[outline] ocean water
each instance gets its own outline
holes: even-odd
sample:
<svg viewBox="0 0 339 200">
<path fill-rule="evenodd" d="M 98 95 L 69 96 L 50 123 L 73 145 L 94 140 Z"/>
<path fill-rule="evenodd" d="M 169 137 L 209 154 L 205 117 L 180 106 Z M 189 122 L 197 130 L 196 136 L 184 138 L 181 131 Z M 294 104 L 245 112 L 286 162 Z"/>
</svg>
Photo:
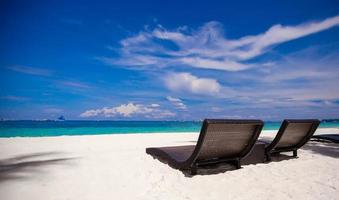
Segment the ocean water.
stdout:
<svg viewBox="0 0 339 200">
<path fill-rule="evenodd" d="M 121 134 L 144 133 L 187 132 L 199 132 L 202 124 L 202 122 L 188 121 L 0 121 L 0 137 L 15 137 L 19 136 L 24 137 L 58 136 L 65 135 L 87 135 L 110 134 Z M 264 130 L 277 130 L 280 126 L 281 122 L 265 122 Z M 320 127 L 327 128 L 339 128 L 339 122 L 322 122 Z"/>
</svg>

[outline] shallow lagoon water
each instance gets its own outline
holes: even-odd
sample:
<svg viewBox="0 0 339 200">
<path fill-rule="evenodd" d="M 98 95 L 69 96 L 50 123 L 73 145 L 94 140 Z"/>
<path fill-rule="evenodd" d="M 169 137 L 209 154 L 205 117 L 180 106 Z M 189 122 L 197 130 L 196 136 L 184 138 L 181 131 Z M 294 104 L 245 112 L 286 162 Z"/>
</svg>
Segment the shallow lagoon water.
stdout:
<svg viewBox="0 0 339 200">
<path fill-rule="evenodd" d="M 27 120 L 23 121 L 0 121 L 0 137 L 33 137 L 50 136 L 73 135 L 87 135 L 110 134 L 120 134 L 143 133 L 166 133 L 195 132 L 199 132 L 201 127 L 202 122 L 194 121 L 72 121 L 32 121 Z M 264 130 L 277 130 L 280 126 L 281 122 L 265 122 Z M 320 126 L 322 128 L 339 128 L 339 122 L 322 122 Z"/>
</svg>

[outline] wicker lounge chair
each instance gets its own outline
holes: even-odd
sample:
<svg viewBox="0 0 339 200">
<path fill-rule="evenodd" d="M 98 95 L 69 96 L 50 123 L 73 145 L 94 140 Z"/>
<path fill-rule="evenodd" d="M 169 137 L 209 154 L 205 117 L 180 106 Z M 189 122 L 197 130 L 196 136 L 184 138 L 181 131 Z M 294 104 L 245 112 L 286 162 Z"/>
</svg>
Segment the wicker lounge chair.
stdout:
<svg viewBox="0 0 339 200">
<path fill-rule="evenodd" d="M 267 161 L 271 161 L 271 154 L 277 154 L 281 152 L 286 152 L 293 151 L 293 157 L 297 157 L 297 150 L 305 144 L 312 136 L 319 125 L 320 121 L 316 119 L 310 119 L 308 120 L 284 120 L 275 138 L 270 142 L 263 140 L 258 140 L 267 144 L 265 149 L 266 159 Z"/>
<path fill-rule="evenodd" d="M 339 143 L 339 134 L 322 134 L 320 135 L 316 135 L 312 136 L 311 140 L 314 141 L 318 141 L 323 142 L 321 141 L 328 142 Z"/>
<path fill-rule="evenodd" d="M 222 162 L 229 162 L 235 164 L 236 168 L 241 168 L 240 160 L 250 152 L 254 145 L 262 129 L 264 123 L 259 120 L 231 120 L 209 119 L 204 119 L 199 137 L 196 145 L 167 147 L 149 148 L 146 149 L 146 153 L 166 161 L 171 167 L 182 170 L 190 170 L 191 174 L 195 175 L 199 166 L 214 164 Z"/>
</svg>

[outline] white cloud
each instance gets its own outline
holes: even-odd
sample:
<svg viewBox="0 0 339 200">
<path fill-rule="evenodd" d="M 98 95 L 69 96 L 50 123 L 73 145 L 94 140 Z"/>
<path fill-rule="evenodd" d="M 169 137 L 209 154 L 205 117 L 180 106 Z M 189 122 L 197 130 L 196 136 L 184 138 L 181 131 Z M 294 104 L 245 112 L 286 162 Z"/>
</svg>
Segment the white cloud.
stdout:
<svg viewBox="0 0 339 200">
<path fill-rule="evenodd" d="M 334 17 L 328 18 L 322 21 L 316 22 L 306 23 L 295 26 L 283 26 L 279 24 L 272 26 L 269 30 L 262 34 L 256 36 L 244 37 L 237 41 L 234 41 L 234 44 L 237 46 L 249 45 L 250 49 L 249 51 L 243 52 L 239 58 L 243 59 L 247 59 L 252 58 L 258 55 L 262 54 L 266 47 L 296 39 L 328 29 L 339 25 L 339 15 Z"/>
<path fill-rule="evenodd" d="M 86 117 L 84 118 L 91 117 L 92 117 L 100 115 L 103 113 L 103 109 L 90 109 L 92 110 L 88 110 L 80 114 L 80 117 Z"/>
<path fill-rule="evenodd" d="M 176 108 L 184 110 L 187 110 L 187 106 L 183 103 L 181 99 L 172 97 L 171 96 L 167 96 L 166 99 L 172 103 Z"/>
<path fill-rule="evenodd" d="M 120 106 L 114 107 L 108 108 L 110 107 L 105 107 L 101 109 L 89 110 L 86 111 L 79 116 L 84 117 L 89 117 L 98 116 L 102 115 L 106 117 L 111 117 L 117 115 L 121 115 L 125 117 L 129 117 L 133 114 L 142 113 L 148 113 L 152 111 L 152 109 L 144 106 L 140 104 L 129 103 L 127 104 L 121 104 Z"/>
<path fill-rule="evenodd" d="M 168 96 L 165 98 L 171 102 L 180 102 L 182 101 L 178 98 L 173 97 L 169 96 Z"/>
<path fill-rule="evenodd" d="M 257 35 L 250 35 L 242 37 L 238 39 L 229 39 L 224 36 L 222 24 L 212 21 L 205 24 L 196 30 L 191 30 L 186 27 L 179 27 L 174 30 L 168 30 L 160 25 L 152 30 L 145 30 L 134 36 L 125 39 L 121 41 L 121 48 L 119 51 L 121 57 L 117 59 L 106 57 L 101 57 L 97 59 L 109 64 L 118 65 L 140 67 L 144 66 L 149 67 L 157 67 L 178 66 L 183 65 L 198 68 L 232 71 L 241 71 L 258 65 L 249 61 L 249 60 L 264 54 L 269 50 L 269 47 L 316 33 L 339 25 L 339 16 L 334 16 L 321 21 L 310 22 L 292 26 L 274 25 L 265 32 Z M 171 43 L 175 44 L 178 48 L 169 48 L 167 44 Z"/>
<path fill-rule="evenodd" d="M 178 59 L 184 64 L 186 64 L 190 66 L 194 66 L 199 68 L 208 69 L 226 70 L 225 66 L 227 66 L 227 71 L 237 71 L 246 69 L 251 67 L 251 65 L 249 64 L 241 64 L 241 63 L 226 59 L 221 60 L 209 59 L 197 57 L 185 57 Z"/>
<path fill-rule="evenodd" d="M 214 95 L 219 93 L 221 89 L 221 87 L 217 80 L 208 78 L 200 78 L 193 75 L 189 73 L 171 73 L 166 76 L 164 80 L 166 85 L 170 90 L 177 91 L 185 91 L 190 92 L 195 94 L 210 95 Z"/>
<path fill-rule="evenodd" d="M 143 116 L 147 118 L 161 118 L 172 117 L 176 115 L 176 114 L 168 110 L 163 110 L 159 108 L 161 106 L 158 104 L 154 104 L 148 105 L 129 103 L 127 104 L 121 104 L 120 106 L 112 107 L 105 107 L 100 109 L 96 109 L 88 110 L 80 114 L 80 117 L 88 118 L 89 117 L 116 117 L 114 116 L 131 117 L 137 115 Z"/>
<path fill-rule="evenodd" d="M 146 113 L 151 112 L 152 109 L 150 109 L 139 104 L 127 103 L 129 104 L 123 104 L 117 107 L 115 107 L 114 111 L 119 114 L 124 115 L 122 116 L 128 117 L 132 115 L 130 114 L 139 113 Z"/>
<path fill-rule="evenodd" d="M 226 113 L 243 112 L 246 116 L 257 112 L 259 108 L 272 116 L 282 116 L 287 113 L 292 114 L 287 116 L 300 116 L 293 110 L 298 108 L 305 110 L 304 116 L 315 116 L 306 114 L 307 111 L 323 114 L 334 113 L 338 110 L 339 93 L 337 85 L 339 84 L 338 71 L 338 46 L 336 42 L 316 47 L 317 51 L 297 52 L 280 54 L 271 51 L 275 46 L 285 42 L 290 41 L 323 31 L 339 25 L 339 15 L 324 20 L 292 25 L 275 25 L 257 34 L 233 39 L 225 38 L 222 25 L 217 22 L 210 22 L 195 30 L 188 27 L 169 30 L 159 26 L 153 29 L 146 29 L 135 36 L 121 41 L 120 58 L 105 58 L 109 64 L 131 67 L 135 69 L 155 69 L 154 74 L 159 72 L 158 68 L 171 67 L 169 71 L 175 71 L 180 67 L 193 67 L 203 69 L 212 69 L 232 71 L 231 73 L 216 71 L 209 71 L 195 70 L 189 73 L 170 73 L 162 77 L 166 87 L 174 92 L 170 95 L 176 95 L 198 101 L 190 106 L 190 112 L 181 112 L 189 116 L 197 117 L 205 116 L 205 112 L 198 116 L 198 107 L 213 113 L 213 116 L 222 116 Z M 314 107 L 320 107 L 324 105 L 336 106 L 336 109 L 320 109 L 314 112 Z M 212 97 L 205 98 L 197 95 L 192 95 L 188 93 L 211 95 Z M 168 101 L 175 103 L 177 98 L 169 97 Z M 265 63 L 255 63 L 263 58 Z M 270 57 L 258 57 L 269 53 Z M 227 107 L 223 107 L 227 103 Z"/>
</svg>

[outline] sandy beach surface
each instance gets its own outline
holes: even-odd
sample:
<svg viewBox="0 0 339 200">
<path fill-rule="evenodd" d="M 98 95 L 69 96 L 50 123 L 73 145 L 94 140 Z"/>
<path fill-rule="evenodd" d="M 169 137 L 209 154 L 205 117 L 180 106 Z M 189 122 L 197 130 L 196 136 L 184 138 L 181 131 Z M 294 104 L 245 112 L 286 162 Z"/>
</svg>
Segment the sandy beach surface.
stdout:
<svg viewBox="0 0 339 200">
<path fill-rule="evenodd" d="M 24 199 L 29 200 L 94 199 L 248 199 L 327 199 L 339 199 L 339 145 L 327 143 L 310 142 L 298 151 L 299 158 L 295 159 L 279 158 L 270 163 L 243 166 L 240 170 L 231 170 L 221 173 L 212 173 L 208 175 L 209 171 L 202 170 L 199 174 L 190 178 L 180 171 L 176 170 L 146 154 L 145 147 L 195 144 L 198 133 L 178 133 L 164 134 L 157 134 L 98 135 L 24 138 L 0 138 L 0 200 L 13 200 Z M 318 129 L 316 134 L 327 133 L 339 133 L 339 129 Z M 276 131 L 264 131 L 260 137 L 274 137 Z"/>
</svg>

